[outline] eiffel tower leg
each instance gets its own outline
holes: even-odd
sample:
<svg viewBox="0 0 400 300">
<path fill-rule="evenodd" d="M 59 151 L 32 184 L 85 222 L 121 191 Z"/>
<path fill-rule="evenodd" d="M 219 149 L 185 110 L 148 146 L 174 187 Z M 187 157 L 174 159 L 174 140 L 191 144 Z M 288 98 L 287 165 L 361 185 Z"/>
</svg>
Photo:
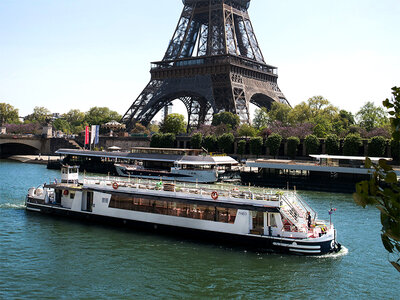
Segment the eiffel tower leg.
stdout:
<svg viewBox="0 0 400 300">
<path fill-rule="evenodd" d="M 151 80 L 139 96 L 125 114 L 122 119 L 122 122 L 126 124 L 128 130 L 132 129 L 136 122 L 141 122 L 143 126 L 147 126 L 150 121 L 142 120 L 141 117 L 145 112 L 143 110 L 145 107 L 157 92 L 160 88 L 162 84 L 162 81 L 156 80 Z"/>
</svg>

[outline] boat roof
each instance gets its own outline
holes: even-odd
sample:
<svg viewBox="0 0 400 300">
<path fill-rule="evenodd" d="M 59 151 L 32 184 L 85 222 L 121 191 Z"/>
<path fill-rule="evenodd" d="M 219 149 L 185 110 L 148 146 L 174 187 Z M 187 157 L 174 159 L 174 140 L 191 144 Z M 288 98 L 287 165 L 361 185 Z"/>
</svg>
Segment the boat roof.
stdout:
<svg viewBox="0 0 400 300">
<path fill-rule="evenodd" d="M 234 165 L 239 163 L 236 160 L 229 156 L 183 156 L 181 159 L 176 161 L 177 164 L 196 165 L 205 165 L 203 164 L 212 165 Z"/>
<path fill-rule="evenodd" d="M 348 156 L 334 155 L 330 155 L 325 154 L 321 155 L 311 155 L 309 156 L 318 159 L 329 159 L 348 160 L 356 160 L 365 161 L 367 157 L 365 156 Z M 392 161 L 392 158 L 382 157 L 369 157 L 371 160 L 372 161 L 376 162 L 382 159 L 390 161 Z"/>
<path fill-rule="evenodd" d="M 238 164 L 238 162 L 229 156 L 209 156 L 201 155 L 197 156 L 183 155 L 166 154 L 152 153 L 142 153 L 120 152 L 96 151 L 85 150 L 65 149 L 60 149 L 56 151 L 56 154 L 65 155 L 69 155 L 87 157 L 95 157 L 117 159 L 135 160 L 146 161 L 151 161 L 170 162 L 172 163 L 177 162 L 181 164 L 204 165 L 220 165 L 227 164 L 231 165 Z"/>
</svg>

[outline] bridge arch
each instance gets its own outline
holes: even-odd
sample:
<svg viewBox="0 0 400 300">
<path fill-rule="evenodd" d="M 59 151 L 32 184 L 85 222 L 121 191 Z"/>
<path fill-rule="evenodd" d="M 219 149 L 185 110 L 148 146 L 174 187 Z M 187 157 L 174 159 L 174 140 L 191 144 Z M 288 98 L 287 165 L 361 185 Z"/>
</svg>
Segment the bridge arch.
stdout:
<svg viewBox="0 0 400 300">
<path fill-rule="evenodd" d="M 22 143 L 1 143 L 0 146 L 0 156 L 1 158 L 5 158 L 9 157 L 13 155 L 36 155 L 40 153 L 40 149 L 38 149 L 35 147 Z"/>
</svg>

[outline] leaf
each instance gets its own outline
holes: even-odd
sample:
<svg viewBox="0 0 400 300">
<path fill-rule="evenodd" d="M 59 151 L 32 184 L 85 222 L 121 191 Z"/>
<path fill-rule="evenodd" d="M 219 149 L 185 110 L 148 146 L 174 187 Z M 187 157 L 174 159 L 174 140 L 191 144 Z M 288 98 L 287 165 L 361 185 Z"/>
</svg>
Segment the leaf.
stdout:
<svg viewBox="0 0 400 300">
<path fill-rule="evenodd" d="M 391 166 L 388 165 L 386 160 L 384 159 L 380 159 L 379 162 L 379 166 L 386 172 L 391 171 L 393 170 Z"/>
<path fill-rule="evenodd" d="M 386 176 L 385 181 L 386 183 L 391 184 L 397 183 L 397 177 L 396 173 L 392 172 L 389 172 Z"/>
<path fill-rule="evenodd" d="M 357 205 L 362 206 L 364 208 L 366 207 L 366 203 L 361 195 L 357 193 L 353 193 L 353 198 Z"/>
<path fill-rule="evenodd" d="M 400 271 L 400 265 L 396 262 L 390 262 L 396 269 L 399 273 Z"/>
<path fill-rule="evenodd" d="M 370 168 L 371 168 L 373 164 L 372 165 L 372 161 L 371 160 L 368 156 L 365 161 L 365 168 L 369 169 Z"/>
<path fill-rule="evenodd" d="M 382 242 L 385 248 L 389 253 L 393 253 L 394 247 L 394 246 L 391 242 L 387 235 L 386 234 L 382 234 L 381 238 L 382 240 Z"/>
</svg>

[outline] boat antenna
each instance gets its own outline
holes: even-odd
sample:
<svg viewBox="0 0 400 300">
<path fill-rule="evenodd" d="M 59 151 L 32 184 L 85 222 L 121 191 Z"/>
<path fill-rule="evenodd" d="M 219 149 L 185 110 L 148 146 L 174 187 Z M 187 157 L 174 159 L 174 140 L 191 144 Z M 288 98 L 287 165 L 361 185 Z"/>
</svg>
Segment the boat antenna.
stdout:
<svg viewBox="0 0 400 300">
<path fill-rule="evenodd" d="M 205 152 L 207 153 L 205 154 L 208 154 L 208 150 L 203 147 L 200 148 Z"/>
</svg>

